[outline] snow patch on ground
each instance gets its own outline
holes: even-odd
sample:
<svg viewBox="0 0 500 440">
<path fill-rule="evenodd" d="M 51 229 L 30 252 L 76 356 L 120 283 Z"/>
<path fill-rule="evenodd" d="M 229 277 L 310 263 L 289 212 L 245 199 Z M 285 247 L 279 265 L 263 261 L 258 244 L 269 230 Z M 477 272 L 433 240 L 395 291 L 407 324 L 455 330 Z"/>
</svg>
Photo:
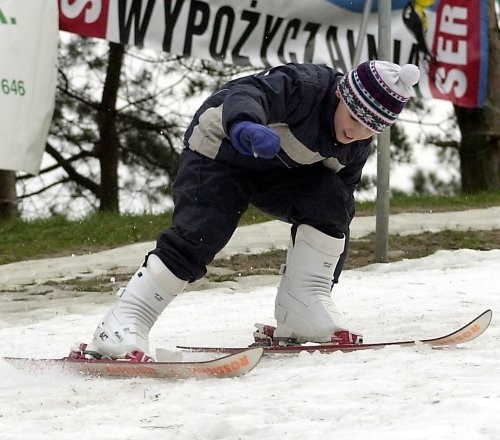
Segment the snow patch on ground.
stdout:
<svg viewBox="0 0 500 440">
<path fill-rule="evenodd" d="M 496 440 L 500 438 L 498 411 L 500 404 L 500 330 L 497 314 L 500 309 L 500 250 L 480 251 L 463 249 L 456 251 L 441 251 L 424 258 L 370 266 L 344 272 L 334 291 L 336 302 L 348 326 L 365 334 L 365 342 L 399 339 L 428 338 L 442 335 L 461 326 L 486 309 L 493 309 L 492 326 L 478 339 L 459 347 L 437 350 L 422 346 L 407 348 L 396 347 L 352 353 L 305 354 L 289 357 L 266 358 L 249 374 L 241 378 L 176 381 L 149 379 L 100 379 L 75 376 L 52 369 L 41 371 L 18 370 L 0 359 L 0 438 L 7 440 L 88 438 L 93 439 L 201 439 L 254 440 L 267 439 L 316 440 L 333 438 L 337 440 L 438 439 Z M 151 346 L 175 349 L 176 344 L 211 345 L 247 345 L 250 341 L 254 322 L 273 323 L 273 308 L 278 276 L 246 277 L 237 283 L 206 290 L 193 290 L 180 295 L 167 309 L 151 333 Z M 14 311 L 15 297 L 11 294 L 3 303 L 0 312 L 0 353 L 6 356 L 63 357 L 74 342 L 87 340 L 112 300 L 112 295 L 94 295 L 46 301 L 42 309 L 20 301 Z M 0 266 L 1 286 L 22 286 L 21 277 L 31 284 L 54 275 L 54 269 L 61 274 L 83 273 L 90 268 L 103 271 L 102 262 L 139 265 L 144 251 L 141 247 L 134 255 L 118 250 L 90 256 L 88 260 L 60 259 L 47 265 L 48 260 Z M 272 236 L 269 247 L 286 245 L 288 228 L 272 222 L 261 229 L 254 227 L 237 233 L 232 250 L 251 248 L 252 238 L 258 242 Z M 454 223 L 464 229 L 480 225 L 498 229 L 499 216 L 491 209 L 478 211 L 469 217 L 475 226 L 463 221 L 469 214 L 442 216 L 436 227 L 448 227 Z M 423 222 L 436 217 L 414 216 L 414 222 L 406 221 L 404 230 L 423 227 Z"/>
</svg>

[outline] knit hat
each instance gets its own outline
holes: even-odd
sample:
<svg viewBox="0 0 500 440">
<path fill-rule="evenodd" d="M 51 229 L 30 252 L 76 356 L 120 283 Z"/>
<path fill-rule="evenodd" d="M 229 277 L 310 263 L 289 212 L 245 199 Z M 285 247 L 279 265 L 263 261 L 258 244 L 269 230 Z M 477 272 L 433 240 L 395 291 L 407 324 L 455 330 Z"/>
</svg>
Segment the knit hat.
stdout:
<svg viewBox="0 0 500 440">
<path fill-rule="evenodd" d="M 416 65 L 408 64 L 401 66 L 385 61 L 368 61 L 361 64 L 355 69 L 346 74 L 339 82 L 338 89 L 342 100 L 348 108 L 353 117 L 368 128 L 378 133 L 382 132 L 393 124 L 409 99 L 413 94 L 412 87 L 419 81 L 420 71 Z"/>
</svg>

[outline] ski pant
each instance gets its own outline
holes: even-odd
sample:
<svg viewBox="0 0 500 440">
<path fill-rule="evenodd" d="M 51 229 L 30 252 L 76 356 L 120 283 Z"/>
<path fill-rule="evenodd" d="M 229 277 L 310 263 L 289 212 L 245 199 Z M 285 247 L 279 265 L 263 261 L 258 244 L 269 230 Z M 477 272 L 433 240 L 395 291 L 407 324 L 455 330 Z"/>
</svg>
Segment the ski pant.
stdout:
<svg viewBox="0 0 500 440">
<path fill-rule="evenodd" d="M 339 177 L 321 163 L 294 168 L 286 168 L 274 165 L 262 170 L 258 165 L 264 159 L 249 158 L 248 163 L 230 163 L 214 160 L 184 148 L 180 162 L 180 166 L 173 185 L 174 212 L 171 227 L 159 235 L 155 249 L 151 253 L 156 254 L 178 278 L 191 282 L 198 280 L 205 275 L 207 265 L 212 262 L 216 254 L 227 244 L 235 230 L 242 215 L 250 204 L 279 219 L 292 224 L 292 237 L 300 224 L 307 224 L 331 236 L 339 238 L 346 236 L 347 244 L 351 210 L 349 204 L 351 197 Z M 346 251 L 335 271 L 335 283 L 340 273 Z"/>
</svg>

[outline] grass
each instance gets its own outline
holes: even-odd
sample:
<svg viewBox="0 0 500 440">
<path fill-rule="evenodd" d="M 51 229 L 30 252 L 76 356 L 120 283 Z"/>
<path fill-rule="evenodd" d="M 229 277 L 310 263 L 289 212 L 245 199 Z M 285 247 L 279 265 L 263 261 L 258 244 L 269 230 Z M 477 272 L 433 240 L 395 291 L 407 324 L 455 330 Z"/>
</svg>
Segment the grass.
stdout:
<svg viewBox="0 0 500 440">
<path fill-rule="evenodd" d="M 0 265 L 23 260 L 69 255 L 76 253 L 94 252 L 133 243 L 155 240 L 159 232 L 166 229 L 171 223 L 171 211 L 156 215 L 151 214 L 137 215 L 93 214 L 79 220 L 71 221 L 62 216 L 55 216 L 45 219 L 28 221 L 16 220 L 0 221 Z M 272 218 L 253 208 L 246 212 L 241 224 L 256 223 L 269 220 Z"/>
<path fill-rule="evenodd" d="M 48 219 L 29 221 L 12 220 L 0 222 L 0 264 L 29 259 L 40 258 L 51 256 L 70 255 L 72 253 L 81 253 L 101 250 L 132 243 L 153 240 L 159 231 L 166 228 L 171 223 L 171 214 L 167 213 L 162 215 L 146 215 L 136 216 L 128 215 L 96 214 L 77 221 L 70 221 L 61 216 L 54 216 Z"/>
<path fill-rule="evenodd" d="M 72 221 L 60 216 L 30 221 L 12 220 L 0 222 L 0 264 L 5 264 L 25 260 L 93 252 L 138 242 L 155 240 L 158 233 L 171 225 L 171 212 L 158 215 L 149 214 L 134 215 L 93 214 L 80 220 Z M 436 196 L 414 197 L 396 196 L 391 201 L 391 213 L 406 212 L 419 212 L 460 210 L 500 205 L 500 192 L 493 193 L 478 194 L 471 196 L 440 197 Z M 272 218 L 251 207 L 244 215 L 240 224 L 248 224 L 271 220 Z M 357 204 L 357 215 L 374 215 L 376 205 L 370 201 Z"/>
<path fill-rule="evenodd" d="M 500 205 L 500 191 L 488 193 L 479 193 L 468 195 L 446 196 L 435 196 L 431 195 L 415 196 L 407 196 L 399 194 L 391 198 L 390 205 L 392 214 L 404 212 L 437 212 L 476 209 Z M 357 215 L 375 215 L 376 206 L 374 202 L 362 202 L 357 204 Z"/>
</svg>

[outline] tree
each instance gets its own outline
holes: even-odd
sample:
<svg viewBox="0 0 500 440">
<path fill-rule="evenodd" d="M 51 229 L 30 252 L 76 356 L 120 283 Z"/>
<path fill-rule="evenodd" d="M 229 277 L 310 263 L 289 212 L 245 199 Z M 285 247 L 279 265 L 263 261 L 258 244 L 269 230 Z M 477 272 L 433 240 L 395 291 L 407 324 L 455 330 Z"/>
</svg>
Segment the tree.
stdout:
<svg viewBox="0 0 500 440">
<path fill-rule="evenodd" d="M 20 176 L 19 185 L 22 201 L 26 206 L 33 195 L 42 195 L 52 214 L 73 212 L 77 215 L 93 210 L 118 212 L 120 197 L 128 200 L 139 199 L 143 210 L 147 211 L 150 204 L 159 202 L 170 195 L 172 179 L 176 172 L 179 153 L 182 148 L 182 136 L 195 108 L 206 94 L 234 75 L 250 69 L 156 53 L 74 36 L 60 45 L 58 91 L 54 116 L 46 149 L 46 164 L 38 177 Z"/>
<path fill-rule="evenodd" d="M 0 170 L 0 219 L 7 219 L 16 217 L 18 215 L 17 202 L 15 182 L 16 182 L 15 171 Z"/>
<path fill-rule="evenodd" d="M 498 67 L 500 63 L 500 36 L 495 11 L 495 0 L 489 0 L 489 12 L 488 29 L 489 33 L 488 88 L 486 104 L 483 108 L 471 109 L 455 106 L 455 112 L 462 137 L 459 145 L 460 165 L 462 180 L 462 192 L 469 193 L 480 191 L 500 191 L 500 126 L 498 122 L 500 110 L 500 75 L 498 75 Z"/>
<path fill-rule="evenodd" d="M 100 211 L 108 211 L 119 212 L 119 193 L 118 170 L 120 151 L 120 140 L 117 132 L 116 119 L 116 107 L 118 91 L 120 86 L 120 79 L 124 54 L 124 48 L 122 44 L 110 43 L 107 69 L 100 107 L 97 112 L 97 123 L 99 130 L 99 141 L 97 147 L 100 169 L 100 190 L 99 194 L 100 206 Z"/>
<path fill-rule="evenodd" d="M 155 94 L 155 87 L 151 85 L 152 78 L 142 67 L 133 73 L 125 69 L 131 69 L 123 63 L 127 53 L 122 45 L 110 43 L 105 58 L 100 54 L 105 46 L 99 42 L 74 38 L 66 46 L 60 58 L 60 73 L 59 90 L 51 133 L 51 137 L 46 150 L 56 163 L 56 168 L 62 168 L 65 173 L 58 181 L 69 189 L 72 198 L 84 196 L 92 207 L 101 211 L 119 211 L 119 166 L 122 155 L 135 156 L 129 165 L 131 175 L 138 170 L 139 176 L 147 168 L 151 168 L 147 162 L 154 161 L 154 176 L 166 171 L 167 178 L 171 175 L 178 155 L 172 147 L 176 138 L 180 138 L 179 117 L 174 114 L 165 119 L 157 112 L 159 95 Z M 147 144 L 141 143 L 126 151 L 138 129 L 148 138 Z M 160 149 L 160 144 L 167 154 L 150 155 L 151 151 Z M 144 189 L 145 194 L 156 189 L 154 185 Z M 41 172 L 55 170 L 54 165 Z M 165 146 L 162 138 L 169 138 Z M 164 188 L 166 179 L 162 179 Z"/>
</svg>

